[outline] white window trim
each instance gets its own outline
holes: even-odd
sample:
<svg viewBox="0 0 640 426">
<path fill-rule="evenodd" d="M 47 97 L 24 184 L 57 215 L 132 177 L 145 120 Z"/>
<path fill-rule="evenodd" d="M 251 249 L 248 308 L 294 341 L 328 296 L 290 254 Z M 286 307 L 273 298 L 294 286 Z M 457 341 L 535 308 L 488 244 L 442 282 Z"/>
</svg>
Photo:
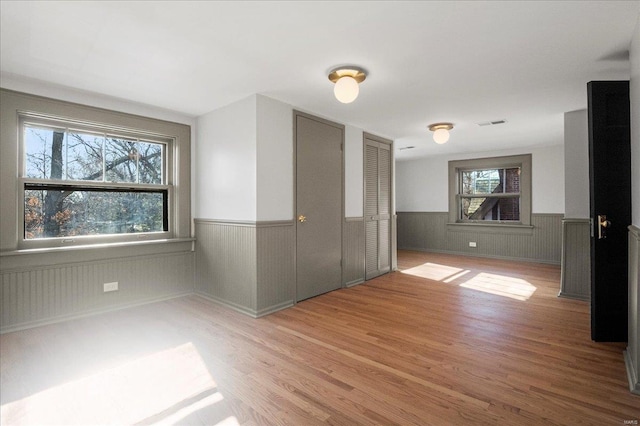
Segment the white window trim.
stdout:
<svg viewBox="0 0 640 426">
<path fill-rule="evenodd" d="M 531 206 L 532 158 L 531 154 L 524 154 L 511 156 L 495 157 L 449 161 L 448 165 L 449 191 L 449 226 L 479 229 L 483 227 L 494 230 L 498 228 L 506 229 L 510 228 L 514 229 L 518 228 L 531 229 Z M 520 184 L 520 221 L 461 221 L 459 193 L 460 183 L 460 171 L 479 169 L 504 168 L 521 167 Z"/>
</svg>

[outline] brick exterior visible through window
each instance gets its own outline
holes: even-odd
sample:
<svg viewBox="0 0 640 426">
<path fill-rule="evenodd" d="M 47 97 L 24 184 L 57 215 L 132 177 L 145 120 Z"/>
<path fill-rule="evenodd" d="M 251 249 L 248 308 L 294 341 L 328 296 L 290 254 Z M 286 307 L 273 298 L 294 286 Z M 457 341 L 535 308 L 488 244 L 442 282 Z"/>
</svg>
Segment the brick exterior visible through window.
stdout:
<svg viewBox="0 0 640 426">
<path fill-rule="evenodd" d="M 531 212 L 530 188 L 531 174 L 531 155 L 516 156 L 454 161 L 449 162 L 450 200 L 450 217 L 453 222 L 480 223 L 493 223 L 521 225 L 529 225 Z"/>
<path fill-rule="evenodd" d="M 516 221 L 520 220 L 520 207 L 519 199 L 501 199 L 498 204 L 500 211 L 500 220 Z M 505 170 L 505 193 L 520 193 L 520 168 L 511 168 Z M 493 216 L 497 218 L 497 215 Z"/>
</svg>

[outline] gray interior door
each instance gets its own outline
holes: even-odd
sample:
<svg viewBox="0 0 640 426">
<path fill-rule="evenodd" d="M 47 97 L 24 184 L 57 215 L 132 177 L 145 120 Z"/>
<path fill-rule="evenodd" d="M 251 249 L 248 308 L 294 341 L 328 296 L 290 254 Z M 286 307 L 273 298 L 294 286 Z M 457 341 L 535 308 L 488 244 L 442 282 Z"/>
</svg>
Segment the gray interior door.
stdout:
<svg viewBox="0 0 640 426">
<path fill-rule="evenodd" d="M 366 270 L 365 276 L 367 280 L 389 272 L 391 267 L 391 144 L 373 139 L 372 136 L 365 136 L 365 204 L 364 208 L 366 244 L 365 248 Z"/>
<path fill-rule="evenodd" d="M 333 123 L 301 113 L 295 114 L 296 162 L 296 257 L 297 301 L 305 299 L 340 288 L 342 284 L 342 231 L 343 205 L 343 152 L 344 126 Z"/>
</svg>

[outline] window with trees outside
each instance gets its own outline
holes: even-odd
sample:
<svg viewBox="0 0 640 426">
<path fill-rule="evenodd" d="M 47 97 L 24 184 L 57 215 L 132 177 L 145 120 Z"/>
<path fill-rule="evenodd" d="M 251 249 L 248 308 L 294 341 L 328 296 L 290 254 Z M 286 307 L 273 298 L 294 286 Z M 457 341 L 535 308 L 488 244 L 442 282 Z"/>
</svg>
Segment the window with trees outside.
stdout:
<svg viewBox="0 0 640 426">
<path fill-rule="evenodd" d="M 449 162 L 450 194 L 450 217 L 452 223 L 464 223 L 530 225 L 531 203 L 531 155 L 525 155 L 515 156 L 455 161 Z"/>
<path fill-rule="evenodd" d="M 23 240 L 60 239 L 64 242 L 102 237 L 118 240 L 118 236 L 135 234 L 139 237 L 160 237 L 169 232 L 168 209 L 171 186 L 167 184 L 167 171 L 171 140 L 127 130 L 120 130 L 27 116 L 22 116 L 21 121 L 22 160 L 21 175 L 24 221 Z"/>
</svg>

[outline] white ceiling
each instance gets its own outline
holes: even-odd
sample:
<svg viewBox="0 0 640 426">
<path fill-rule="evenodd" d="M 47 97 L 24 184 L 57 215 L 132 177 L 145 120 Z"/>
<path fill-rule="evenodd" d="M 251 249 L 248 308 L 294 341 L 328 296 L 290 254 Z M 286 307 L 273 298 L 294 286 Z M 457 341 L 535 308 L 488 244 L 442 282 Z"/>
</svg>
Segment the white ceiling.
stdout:
<svg viewBox="0 0 640 426">
<path fill-rule="evenodd" d="M 396 149 L 412 144 L 416 149 L 396 151 L 397 158 L 563 143 L 563 112 L 586 108 L 586 82 L 593 80 L 629 79 L 628 49 L 640 10 L 640 1 L 428 2 L 265 2 L 181 2 L 155 1 L 133 2 L 0 2 L 0 64 L 3 78 L 39 80 L 198 116 L 258 92 L 290 104 L 295 107 L 396 140 Z M 354 104 L 343 105 L 334 98 L 327 74 L 332 67 L 348 63 L 365 68 L 369 73 Z M 426 125 L 442 120 L 455 123 L 449 143 L 436 146 Z M 508 124 L 480 127 L 475 123 L 505 118 Z"/>
</svg>

